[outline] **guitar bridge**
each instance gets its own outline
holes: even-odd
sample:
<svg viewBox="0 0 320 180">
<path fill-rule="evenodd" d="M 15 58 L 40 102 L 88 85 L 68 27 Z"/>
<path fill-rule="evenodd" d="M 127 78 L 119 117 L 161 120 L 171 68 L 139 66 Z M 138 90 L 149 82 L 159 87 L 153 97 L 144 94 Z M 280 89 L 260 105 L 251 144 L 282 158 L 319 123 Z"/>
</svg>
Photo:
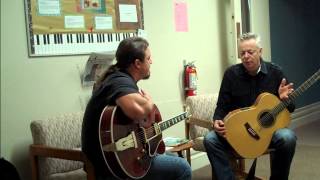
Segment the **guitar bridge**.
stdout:
<svg viewBox="0 0 320 180">
<path fill-rule="evenodd" d="M 255 130 L 251 127 L 249 123 L 245 123 L 245 127 L 249 135 L 255 139 L 258 140 L 260 139 L 260 137 Z"/>
</svg>

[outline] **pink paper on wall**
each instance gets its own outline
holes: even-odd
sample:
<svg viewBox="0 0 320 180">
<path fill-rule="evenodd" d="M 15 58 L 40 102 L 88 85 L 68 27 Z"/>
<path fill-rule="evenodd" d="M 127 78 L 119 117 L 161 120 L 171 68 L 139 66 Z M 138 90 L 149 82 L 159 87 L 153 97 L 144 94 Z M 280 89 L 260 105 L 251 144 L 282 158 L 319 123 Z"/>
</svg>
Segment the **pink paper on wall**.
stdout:
<svg viewBox="0 0 320 180">
<path fill-rule="evenodd" d="M 182 2 L 178 0 L 175 0 L 174 4 L 175 18 L 175 27 L 177 32 L 187 32 L 188 30 L 188 25 L 187 8 L 187 4 L 186 2 Z"/>
</svg>

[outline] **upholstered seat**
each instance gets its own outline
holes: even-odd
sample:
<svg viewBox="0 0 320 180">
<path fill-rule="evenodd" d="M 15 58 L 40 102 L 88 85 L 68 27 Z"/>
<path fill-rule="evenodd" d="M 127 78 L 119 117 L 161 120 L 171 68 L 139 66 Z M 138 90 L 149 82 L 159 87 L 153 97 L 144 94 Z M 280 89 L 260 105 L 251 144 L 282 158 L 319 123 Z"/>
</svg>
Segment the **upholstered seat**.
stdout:
<svg viewBox="0 0 320 180">
<path fill-rule="evenodd" d="M 209 132 L 211 128 L 210 123 L 212 119 L 216 105 L 217 99 L 217 94 L 206 94 L 208 95 L 203 95 L 191 96 L 186 99 L 186 106 L 189 107 L 189 111 L 191 115 L 191 116 L 188 120 L 189 131 L 187 133 L 188 139 L 192 139 L 194 143 L 193 149 L 197 151 L 205 151 L 205 149 L 203 143 L 204 136 Z M 200 121 L 196 121 L 199 119 Z"/>
<path fill-rule="evenodd" d="M 41 120 L 32 121 L 30 126 L 34 143 L 30 147 L 30 154 L 32 170 L 32 176 L 33 180 L 39 179 L 42 180 L 77 180 L 94 179 L 93 167 L 81 150 L 81 131 L 83 112 L 73 113 L 61 115 Z M 84 168 L 84 163 L 85 165 L 85 171 Z"/>
</svg>

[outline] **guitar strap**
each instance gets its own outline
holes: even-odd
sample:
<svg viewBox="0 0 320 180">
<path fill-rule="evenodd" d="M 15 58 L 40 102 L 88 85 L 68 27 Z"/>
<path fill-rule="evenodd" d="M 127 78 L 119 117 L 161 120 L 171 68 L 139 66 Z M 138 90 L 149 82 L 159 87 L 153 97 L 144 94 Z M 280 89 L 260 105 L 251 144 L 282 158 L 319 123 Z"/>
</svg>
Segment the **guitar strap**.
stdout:
<svg viewBox="0 0 320 180">
<path fill-rule="evenodd" d="M 246 179 L 247 180 L 254 180 L 255 178 L 255 172 L 257 160 L 257 158 L 255 158 L 251 166 L 247 176 Z"/>
</svg>

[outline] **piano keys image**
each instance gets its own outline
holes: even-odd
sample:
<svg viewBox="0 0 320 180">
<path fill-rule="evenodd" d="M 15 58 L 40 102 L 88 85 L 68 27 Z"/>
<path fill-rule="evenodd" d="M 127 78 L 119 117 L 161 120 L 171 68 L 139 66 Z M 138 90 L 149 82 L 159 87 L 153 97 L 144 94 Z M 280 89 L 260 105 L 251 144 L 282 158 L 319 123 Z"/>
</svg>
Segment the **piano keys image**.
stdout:
<svg viewBox="0 0 320 180">
<path fill-rule="evenodd" d="M 123 32 L 119 33 L 67 33 L 45 34 L 34 34 L 33 37 L 30 37 L 31 43 L 31 47 L 30 49 L 31 53 L 37 56 L 58 55 L 56 54 L 63 55 L 88 54 L 94 52 L 98 52 L 115 51 L 120 41 L 129 37 L 137 36 L 137 32 Z"/>
</svg>

